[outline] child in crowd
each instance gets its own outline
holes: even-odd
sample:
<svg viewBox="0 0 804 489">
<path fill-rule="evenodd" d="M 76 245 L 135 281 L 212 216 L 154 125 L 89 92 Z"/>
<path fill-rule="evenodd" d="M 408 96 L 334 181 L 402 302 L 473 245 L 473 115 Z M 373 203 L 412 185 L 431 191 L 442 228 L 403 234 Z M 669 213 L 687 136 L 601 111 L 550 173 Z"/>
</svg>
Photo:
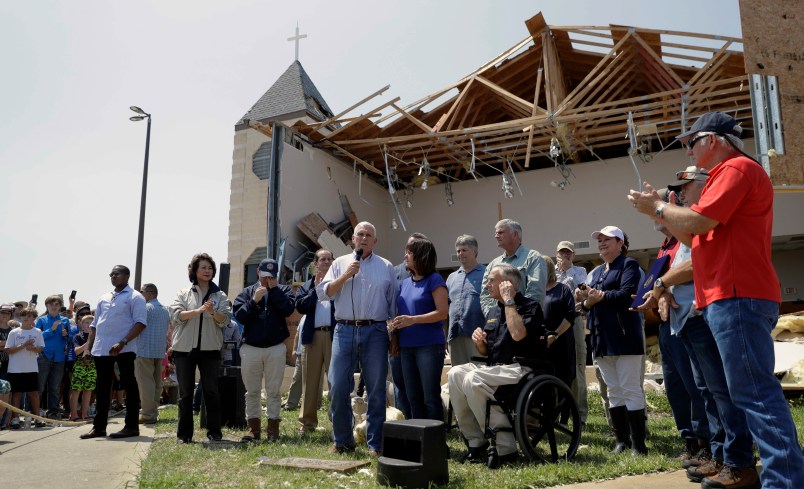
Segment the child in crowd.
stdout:
<svg viewBox="0 0 804 489">
<path fill-rule="evenodd" d="M 33 327 L 37 316 L 35 308 L 27 307 L 20 314 L 22 321 L 21 327 L 13 327 L 7 339 L 4 351 L 9 354 L 8 379 L 11 384 L 12 396 L 12 405 L 20 409 L 22 394 L 26 392 L 34 413 L 39 413 L 38 366 L 37 359 L 39 354 L 44 348 L 45 344 L 40 330 Z M 14 429 L 20 428 L 19 414 L 14 413 L 10 426 Z M 35 427 L 41 427 L 45 425 L 43 422 L 36 420 Z"/>
<path fill-rule="evenodd" d="M 94 320 L 94 316 L 89 315 L 83 317 L 79 322 L 80 331 L 74 336 L 74 350 L 76 356 L 71 384 L 70 401 L 70 419 L 75 421 L 82 420 L 89 420 L 89 410 L 92 394 L 96 386 L 97 375 L 92 355 L 88 348 L 88 342 L 90 330 L 90 326 Z M 79 395 L 81 396 L 81 407 L 80 416 L 77 408 Z"/>
</svg>

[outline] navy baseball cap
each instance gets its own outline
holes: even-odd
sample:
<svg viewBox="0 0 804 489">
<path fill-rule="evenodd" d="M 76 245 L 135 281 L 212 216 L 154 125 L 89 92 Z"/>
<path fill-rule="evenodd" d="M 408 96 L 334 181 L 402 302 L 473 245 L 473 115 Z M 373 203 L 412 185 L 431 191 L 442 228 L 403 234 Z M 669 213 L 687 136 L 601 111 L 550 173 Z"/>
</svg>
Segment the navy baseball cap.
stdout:
<svg viewBox="0 0 804 489">
<path fill-rule="evenodd" d="M 732 135 L 740 139 L 742 133 L 742 129 L 737 121 L 732 117 L 720 111 L 714 111 L 702 115 L 693 125 L 691 129 L 676 137 L 675 139 L 684 141 L 691 136 L 700 132 L 710 132 L 722 135 Z"/>
<path fill-rule="evenodd" d="M 278 271 L 278 264 L 276 260 L 270 259 L 265 259 L 259 264 L 258 269 L 258 277 L 267 277 L 276 278 Z"/>
</svg>

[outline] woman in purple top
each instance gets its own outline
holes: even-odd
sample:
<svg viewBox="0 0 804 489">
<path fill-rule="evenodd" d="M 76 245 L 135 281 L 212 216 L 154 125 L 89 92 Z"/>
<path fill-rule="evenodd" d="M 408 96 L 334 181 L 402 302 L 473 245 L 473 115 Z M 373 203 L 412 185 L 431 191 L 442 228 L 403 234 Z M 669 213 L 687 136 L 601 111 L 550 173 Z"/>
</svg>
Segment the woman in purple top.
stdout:
<svg viewBox="0 0 804 489">
<path fill-rule="evenodd" d="M 392 328 L 399 329 L 400 357 L 406 393 L 411 406 L 411 414 L 413 418 L 443 420 L 443 406 L 440 395 L 441 387 L 441 375 L 444 362 L 446 341 L 443 324 L 448 315 L 448 294 L 444 280 L 435 270 L 437 258 L 435 247 L 427 238 L 410 237 L 405 248 L 405 263 L 412 276 L 403 281 L 397 299 L 398 316 L 392 320 Z"/>
</svg>

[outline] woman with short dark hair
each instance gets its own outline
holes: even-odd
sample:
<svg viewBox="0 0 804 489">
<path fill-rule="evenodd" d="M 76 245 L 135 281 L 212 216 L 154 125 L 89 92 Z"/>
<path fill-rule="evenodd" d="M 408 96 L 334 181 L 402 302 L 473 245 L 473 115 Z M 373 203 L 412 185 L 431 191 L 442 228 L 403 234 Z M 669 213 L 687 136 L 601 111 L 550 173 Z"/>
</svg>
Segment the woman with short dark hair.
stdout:
<svg viewBox="0 0 804 489">
<path fill-rule="evenodd" d="M 435 270 L 437 255 L 434 245 L 428 239 L 412 236 L 407 242 L 405 252 L 405 263 L 412 276 L 402 282 L 397 300 L 398 315 L 391 323 L 392 329 L 399 329 L 400 358 L 406 394 L 411 406 L 412 418 L 443 420 L 443 406 L 440 395 L 441 387 L 441 375 L 444 363 L 446 339 L 444 333 L 443 321 L 448 317 L 448 294 L 444 279 Z"/>
<path fill-rule="evenodd" d="M 179 389 L 179 414 L 177 436 L 179 443 L 189 443 L 194 435 L 192 402 L 196 368 L 200 371 L 200 378 L 206 410 L 206 426 L 208 439 L 217 441 L 222 438 L 221 427 L 221 413 L 217 379 L 220 360 L 220 353 L 223 343 L 223 328 L 231 319 L 231 307 L 226 295 L 212 280 L 215 276 L 217 268 L 214 260 L 206 253 L 195 254 L 188 266 L 188 276 L 193 285 L 180 291 L 170 308 L 170 315 L 174 328 L 172 342 L 173 355 Z"/>
</svg>

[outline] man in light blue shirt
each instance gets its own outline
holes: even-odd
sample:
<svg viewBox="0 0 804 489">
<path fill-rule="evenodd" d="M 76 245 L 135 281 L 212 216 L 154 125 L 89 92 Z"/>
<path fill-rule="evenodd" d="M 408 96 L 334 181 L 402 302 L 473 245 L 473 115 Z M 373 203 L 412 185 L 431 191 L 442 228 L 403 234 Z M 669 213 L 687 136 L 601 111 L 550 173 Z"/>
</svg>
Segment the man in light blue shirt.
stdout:
<svg viewBox="0 0 804 489">
<path fill-rule="evenodd" d="M 505 251 L 502 255 L 494 259 L 486 266 L 480 299 L 484 315 L 488 316 L 490 310 L 496 306 L 496 301 L 490 297 L 487 287 L 489 271 L 496 265 L 503 263 L 511 265 L 519 270 L 522 278 L 519 290 L 524 296 L 536 301 L 543 305 L 546 291 L 547 272 L 544 260 L 538 251 L 529 249 L 522 245 L 522 227 L 518 222 L 510 219 L 502 219 L 495 226 L 495 238 L 499 247 Z"/>
<path fill-rule="evenodd" d="M 388 338 L 386 321 L 396 316 L 397 281 L 393 265 L 386 259 L 371 252 L 377 242 L 375 226 L 368 222 L 361 222 L 355 227 L 352 239 L 355 249 L 355 253 L 339 257 L 333 263 L 322 281 L 316 288 L 319 300 L 324 301 L 332 300 L 335 307 L 336 327 L 333 340 L 329 377 L 334 438 L 333 453 L 354 452 L 355 444 L 352 429 L 352 413 L 349 396 L 354 387 L 354 370 L 359 357 L 368 395 L 367 422 L 367 442 L 370 454 L 377 457 L 380 453 L 382 441 L 382 429 L 385 419 L 386 380 L 388 365 Z"/>
<path fill-rule="evenodd" d="M 162 364 L 167 348 L 167 333 L 170 324 L 169 313 L 168 309 L 158 301 L 158 289 L 153 283 L 147 283 L 142 286 L 141 292 L 146 302 L 147 327 L 137 339 L 137 355 L 135 361 L 135 375 L 139 387 L 141 402 L 139 424 L 149 424 L 156 423 L 158 415 L 158 408 L 162 390 Z"/>
<path fill-rule="evenodd" d="M 486 323 L 480 303 L 481 288 L 485 267 L 477 262 L 478 250 L 478 241 L 471 235 L 461 235 L 456 240 L 455 247 L 457 256 L 462 267 L 450 274 L 446 281 L 449 297 L 448 338 L 450 357 L 452 366 L 462 365 L 470 362 L 472 356 L 480 356 L 471 337 L 474 330 L 478 327 L 482 327 Z"/>
<path fill-rule="evenodd" d="M 96 402 L 97 408 L 92 430 L 80 436 L 81 440 L 106 436 L 111 389 L 115 373 L 115 362 L 118 366 L 121 386 L 126 392 L 126 409 L 125 426 L 121 431 L 110 434 L 110 438 L 122 438 L 139 436 L 138 415 L 140 404 L 140 395 L 134 372 L 134 364 L 137 348 L 136 338 L 146 327 L 147 321 L 146 302 L 142 295 L 131 288 L 128 284 L 130 272 L 126 266 L 118 265 L 112 269 L 110 275 L 113 291 L 102 296 L 96 307 L 95 319 L 91 326 L 88 344 L 94 359 L 97 373 L 96 390 Z"/>
</svg>

